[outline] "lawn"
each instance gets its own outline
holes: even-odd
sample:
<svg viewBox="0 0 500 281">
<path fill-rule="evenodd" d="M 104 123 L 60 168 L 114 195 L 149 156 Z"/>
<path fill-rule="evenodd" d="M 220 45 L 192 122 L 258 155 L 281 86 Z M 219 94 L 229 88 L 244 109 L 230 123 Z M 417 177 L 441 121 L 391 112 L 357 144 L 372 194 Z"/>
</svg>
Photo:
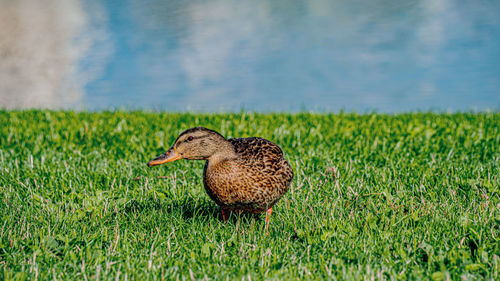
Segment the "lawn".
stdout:
<svg viewBox="0 0 500 281">
<path fill-rule="evenodd" d="M 418 279 L 451 280 L 500 279 L 500 113 L 465 113 L 353 114 L 275 113 L 193 114 L 138 112 L 0 111 L 0 280 L 96 280 L 109 279 L 132 280 L 207 279 L 211 280 L 306 279 Z M 204 192 L 202 174 L 204 162 L 183 160 L 148 168 L 146 162 L 168 149 L 180 132 L 196 125 L 214 129 L 228 137 L 261 136 L 281 146 L 295 173 L 290 190 L 273 209 L 269 234 L 264 233 L 265 215 L 233 215 L 227 223 L 220 219 L 218 208 Z"/>
</svg>

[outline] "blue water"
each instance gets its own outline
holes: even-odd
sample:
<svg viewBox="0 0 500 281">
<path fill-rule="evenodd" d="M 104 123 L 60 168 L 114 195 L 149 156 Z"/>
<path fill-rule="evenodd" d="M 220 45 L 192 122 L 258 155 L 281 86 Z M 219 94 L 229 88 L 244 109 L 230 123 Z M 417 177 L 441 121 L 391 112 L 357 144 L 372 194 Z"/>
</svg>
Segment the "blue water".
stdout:
<svg viewBox="0 0 500 281">
<path fill-rule="evenodd" d="M 304 1 L 176 1 L 144 0 L 102 1 L 108 32 L 107 40 L 101 43 L 112 47 L 112 52 L 104 59 L 91 52 L 81 63 L 83 67 L 101 66 L 103 70 L 85 86 L 84 104 L 87 109 L 130 108 L 182 111 L 238 111 L 242 109 L 261 111 L 288 111 L 311 110 L 323 111 L 396 112 L 423 110 L 451 111 L 496 110 L 500 109 L 500 1 L 455 1 L 451 0 L 399 1 L 334 1 L 330 0 Z M 100 46 L 96 44 L 92 49 L 99 50 Z"/>
</svg>

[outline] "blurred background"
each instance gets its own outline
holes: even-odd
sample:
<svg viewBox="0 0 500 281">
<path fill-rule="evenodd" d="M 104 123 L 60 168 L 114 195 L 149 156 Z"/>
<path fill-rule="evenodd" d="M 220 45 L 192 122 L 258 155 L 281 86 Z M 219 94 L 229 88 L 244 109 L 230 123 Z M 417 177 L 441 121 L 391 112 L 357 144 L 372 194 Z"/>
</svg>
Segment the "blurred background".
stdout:
<svg viewBox="0 0 500 281">
<path fill-rule="evenodd" d="M 500 106 L 500 1 L 428 0 L 402 1 L 372 0 L 245 1 L 229 0 L 200 1 L 162 0 L 0 0 L 0 108 L 14 109 L 33 108 L 99 110 L 116 108 L 179 111 L 292 111 L 311 110 L 315 111 L 400 112 L 423 110 L 450 111 L 498 110 Z"/>
</svg>

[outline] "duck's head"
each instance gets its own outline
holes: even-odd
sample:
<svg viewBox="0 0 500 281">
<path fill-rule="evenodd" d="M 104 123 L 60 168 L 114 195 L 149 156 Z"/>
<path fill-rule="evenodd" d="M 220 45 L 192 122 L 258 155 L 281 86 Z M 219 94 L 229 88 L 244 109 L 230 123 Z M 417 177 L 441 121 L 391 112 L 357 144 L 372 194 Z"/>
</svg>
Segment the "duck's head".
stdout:
<svg viewBox="0 0 500 281">
<path fill-rule="evenodd" d="M 228 146 L 229 142 L 221 135 L 217 132 L 203 127 L 196 127 L 187 130 L 180 134 L 173 145 L 168 151 L 148 162 L 148 166 L 152 166 L 175 161 L 180 159 L 199 160 L 206 160 L 217 154 L 230 153 Z"/>
</svg>

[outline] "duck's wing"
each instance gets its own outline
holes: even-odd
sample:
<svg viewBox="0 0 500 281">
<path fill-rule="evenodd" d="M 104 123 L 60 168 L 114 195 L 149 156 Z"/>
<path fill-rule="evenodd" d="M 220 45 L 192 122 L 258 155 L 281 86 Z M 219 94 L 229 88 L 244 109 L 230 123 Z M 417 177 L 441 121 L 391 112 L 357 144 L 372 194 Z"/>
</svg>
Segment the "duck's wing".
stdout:
<svg viewBox="0 0 500 281">
<path fill-rule="evenodd" d="M 277 145 L 265 139 L 256 137 L 248 138 L 237 138 L 227 140 L 232 143 L 238 156 L 237 164 L 240 168 L 241 174 L 238 180 L 247 185 L 248 193 L 238 193 L 239 196 L 236 201 L 240 204 L 249 204 L 260 211 L 268 209 L 266 206 L 272 206 L 288 189 L 293 177 L 293 172 L 290 165 L 284 158 L 282 149 Z"/>
<path fill-rule="evenodd" d="M 279 146 L 266 139 L 255 137 L 251 137 L 247 138 L 235 138 L 227 140 L 234 145 L 235 150 L 238 155 L 240 160 L 247 164 L 244 166 L 252 166 L 253 169 L 262 172 L 267 172 L 274 173 L 282 169 L 285 161 L 283 157 L 283 151 Z"/>
<path fill-rule="evenodd" d="M 262 160 L 269 158 L 278 159 L 283 158 L 283 153 L 280 147 L 268 140 L 262 138 L 256 137 L 251 137 L 247 138 L 233 138 L 228 140 L 234 147 L 237 154 L 242 158 L 249 161 Z"/>
</svg>

